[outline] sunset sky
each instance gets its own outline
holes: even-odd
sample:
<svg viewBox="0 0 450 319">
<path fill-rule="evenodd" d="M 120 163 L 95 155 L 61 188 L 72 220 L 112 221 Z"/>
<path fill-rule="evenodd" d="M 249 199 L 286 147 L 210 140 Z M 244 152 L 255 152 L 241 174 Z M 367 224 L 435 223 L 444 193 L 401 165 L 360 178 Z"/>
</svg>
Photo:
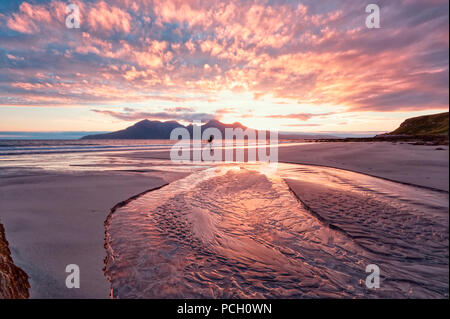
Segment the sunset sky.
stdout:
<svg viewBox="0 0 450 319">
<path fill-rule="evenodd" d="M 197 0 L 25 1 L 0 1 L 0 131 L 105 131 L 121 129 L 143 119 L 189 121 L 215 118 L 227 123 L 238 121 L 253 128 L 309 132 L 386 131 L 393 129 L 406 118 L 448 110 L 449 88 L 449 13 L 448 1 L 438 0 L 356 0 L 305 1 L 293 0 L 258 0 L 204 1 Z M 367 14 L 364 9 L 370 3 L 377 3 L 381 9 L 381 29 L 368 29 L 365 24 Z M 67 3 L 76 3 L 82 12 L 80 29 L 68 29 L 65 24 Z"/>
</svg>

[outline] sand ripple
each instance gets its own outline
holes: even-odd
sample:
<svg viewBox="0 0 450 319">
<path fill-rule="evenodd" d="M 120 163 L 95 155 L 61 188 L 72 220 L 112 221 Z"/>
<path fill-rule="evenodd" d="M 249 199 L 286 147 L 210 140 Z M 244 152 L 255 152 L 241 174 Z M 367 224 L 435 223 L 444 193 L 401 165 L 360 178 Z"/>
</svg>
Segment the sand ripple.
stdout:
<svg viewBox="0 0 450 319">
<path fill-rule="evenodd" d="M 146 194 L 113 211 L 106 223 L 106 239 L 107 257 L 105 273 L 111 283 L 112 297 L 129 298 L 269 298 L 364 297 L 448 297 L 448 203 L 448 193 L 438 194 L 361 175 L 323 168 L 318 171 L 306 166 L 282 165 L 277 173 L 266 172 L 257 165 L 247 164 L 243 166 L 219 166 L 195 173 L 158 190 Z M 371 290 L 365 287 L 366 265 L 374 263 L 380 266 L 382 276 L 381 289 Z"/>
</svg>

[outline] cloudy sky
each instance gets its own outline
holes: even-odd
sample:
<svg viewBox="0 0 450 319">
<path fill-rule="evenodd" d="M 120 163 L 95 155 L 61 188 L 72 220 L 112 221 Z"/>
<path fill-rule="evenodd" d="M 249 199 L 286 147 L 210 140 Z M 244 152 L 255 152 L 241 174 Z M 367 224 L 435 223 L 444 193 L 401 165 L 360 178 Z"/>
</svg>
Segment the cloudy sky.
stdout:
<svg viewBox="0 0 450 319">
<path fill-rule="evenodd" d="M 120 129 L 142 119 L 173 120 L 187 122 L 215 118 L 228 123 L 237 121 L 254 128 L 273 128 L 285 131 L 389 131 L 408 117 L 448 110 L 449 44 L 449 13 L 448 0 L 326 0 L 232 0 L 228 1 L 176 0 L 92 0 L 80 1 L 40 0 L 18 1 L 0 1 L 0 131 L 30 131 L 111 130 Z M 370 3 L 377 3 L 381 9 L 381 29 L 368 29 L 365 23 L 367 15 L 365 8 Z M 69 2 L 80 7 L 80 28 L 66 28 L 66 7 Z"/>
</svg>

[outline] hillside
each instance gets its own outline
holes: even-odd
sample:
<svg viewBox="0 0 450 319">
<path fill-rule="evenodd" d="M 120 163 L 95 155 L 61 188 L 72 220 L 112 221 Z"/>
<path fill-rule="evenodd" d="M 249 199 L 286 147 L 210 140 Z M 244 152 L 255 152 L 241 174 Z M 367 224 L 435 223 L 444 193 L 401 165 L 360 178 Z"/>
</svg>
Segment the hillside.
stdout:
<svg viewBox="0 0 450 319">
<path fill-rule="evenodd" d="M 400 135 L 419 136 L 434 135 L 432 136 L 441 135 L 449 135 L 449 111 L 444 113 L 421 116 L 407 119 L 401 124 L 399 128 L 391 132 L 385 135 Z"/>
<path fill-rule="evenodd" d="M 102 134 L 88 135 L 81 138 L 82 139 L 170 139 L 170 132 L 174 129 L 178 127 L 184 127 L 184 126 L 174 121 L 169 121 L 165 122 L 155 121 L 143 120 L 123 130 Z"/>
<path fill-rule="evenodd" d="M 109 133 L 83 136 L 81 139 L 170 139 L 170 134 L 172 130 L 178 127 L 186 128 L 192 137 L 193 129 L 193 125 L 185 126 L 175 121 L 165 121 L 167 122 L 143 120 L 123 130 Z M 237 122 L 230 124 L 225 124 L 215 120 L 211 120 L 201 127 L 201 131 L 207 128 L 213 127 L 219 129 L 223 136 L 225 136 L 225 128 L 241 128 L 245 131 L 246 127 Z"/>
<path fill-rule="evenodd" d="M 174 128 L 182 127 L 187 129 L 191 137 L 193 136 L 193 130 L 194 126 L 192 124 L 185 126 L 175 121 L 168 121 L 164 122 L 158 121 L 143 120 L 125 129 L 113 132 L 101 134 L 87 135 L 80 139 L 164 139 L 170 139 L 170 134 Z M 225 136 L 225 129 L 230 128 L 234 129 L 239 128 L 246 131 L 247 127 L 238 122 L 230 124 L 225 124 L 217 120 L 213 119 L 201 126 L 201 132 L 208 128 L 217 128 L 221 133 L 224 138 Z M 293 133 L 280 132 L 278 136 L 279 139 L 285 139 L 300 140 L 305 139 L 328 138 L 332 139 L 337 137 L 324 134 L 315 134 Z M 260 131 L 256 130 L 254 131 L 258 132 Z"/>
</svg>

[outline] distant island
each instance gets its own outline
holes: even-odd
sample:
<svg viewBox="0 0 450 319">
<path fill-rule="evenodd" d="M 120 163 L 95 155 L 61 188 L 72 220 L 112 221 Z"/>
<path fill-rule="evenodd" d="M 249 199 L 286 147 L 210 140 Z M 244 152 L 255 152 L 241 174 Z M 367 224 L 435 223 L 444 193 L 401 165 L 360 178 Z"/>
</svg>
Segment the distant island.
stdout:
<svg viewBox="0 0 450 319">
<path fill-rule="evenodd" d="M 167 121 L 163 122 L 159 121 L 151 121 L 146 119 L 136 123 L 126 129 L 108 133 L 83 136 L 81 139 L 170 139 L 170 135 L 173 129 L 181 127 L 182 128 L 186 128 L 192 136 L 193 130 L 193 124 L 185 126 L 175 121 Z M 237 122 L 230 124 L 225 124 L 215 120 L 212 120 L 201 126 L 201 131 L 211 127 L 218 128 L 224 137 L 226 128 L 240 128 L 244 130 L 248 128 Z"/>
<path fill-rule="evenodd" d="M 109 133 L 97 134 L 83 136 L 81 139 L 87 140 L 108 139 L 170 139 L 170 135 L 173 129 L 180 127 L 185 128 L 188 130 L 191 136 L 193 132 L 193 126 L 192 124 L 185 126 L 175 121 L 167 121 L 163 122 L 159 121 L 151 121 L 146 119 L 136 123 L 133 125 L 125 129 Z M 225 137 L 225 129 L 228 128 L 234 129 L 239 128 L 245 130 L 249 128 L 238 122 L 230 124 L 226 124 L 216 120 L 211 120 L 201 126 L 201 131 L 202 131 L 208 128 L 217 128 Z M 336 138 L 336 137 L 329 135 L 313 134 L 291 133 L 279 133 L 279 139 L 299 139 Z"/>
<path fill-rule="evenodd" d="M 356 142 L 379 141 L 413 141 L 420 144 L 426 143 L 435 144 L 448 144 L 449 124 L 449 112 L 439 114 L 427 115 L 407 119 L 394 131 L 370 137 L 356 138 L 357 137 L 340 138 L 329 135 L 279 132 L 279 139 L 306 140 L 312 140 L 322 142 Z M 170 135 L 173 129 L 180 127 L 187 129 L 192 137 L 193 129 L 193 124 L 185 126 L 175 121 L 152 121 L 147 119 L 138 122 L 133 125 L 122 130 L 108 133 L 87 135 L 81 138 L 85 140 L 110 139 L 170 139 Z M 230 128 L 234 129 L 239 128 L 243 130 L 249 129 L 247 127 L 238 122 L 230 124 L 225 124 L 217 120 L 211 120 L 200 127 L 202 132 L 207 128 L 217 128 L 225 137 L 225 129 Z"/>
</svg>

